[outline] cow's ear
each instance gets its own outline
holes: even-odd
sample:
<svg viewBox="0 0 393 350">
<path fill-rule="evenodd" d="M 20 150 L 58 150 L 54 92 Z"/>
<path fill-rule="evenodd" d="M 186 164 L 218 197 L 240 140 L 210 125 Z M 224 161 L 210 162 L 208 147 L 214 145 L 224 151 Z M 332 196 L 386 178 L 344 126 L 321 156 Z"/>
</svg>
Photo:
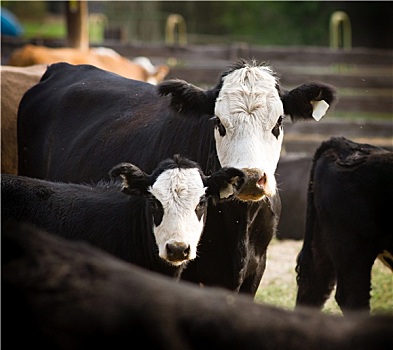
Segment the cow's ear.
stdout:
<svg viewBox="0 0 393 350">
<path fill-rule="evenodd" d="M 129 163 L 120 163 L 112 168 L 109 173 L 109 175 L 112 179 L 121 178 L 122 182 L 122 191 L 127 194 L 134 195 L 148 195 L 148 187 L 149 187 L 147 174 L 134 165 Z"/>
<path fill-rule="evenodd" d="M 220 90 L 214 89 L 205 91 L 183 80 L 168 80 L 161 83 L 157 86 L 159 95 L 171 95 L 171 100 L 170 104 L 172 108 L 178 112 L 203 114 L 214 115 L 215 101 Z"/>
<path fill-rule="evenodd" d="M 327 109 L 333 105 L 336 101 L 336 92 L 333 86 L 315 82 L 313 83 L 304 84 L 290 91 L 279 90 L 284 108 L 284 113 L 291 116 L 292 121 L 312 119 L 313 118 L 318 121 L 326 114 Z"/>
<path fill-rule="evenodd" d="M 214 204 L 221 200 L 228 198 L 237 193 L 238 193 L 241 188 L 244 184 L 246 179 L 246 174 L 242 171 L 236 168 L 223 168 L 209 176 L 205 178 L 205 182 L 207 186 L 206 194 L 208 197 L 212 197 Z"/>
</svg>

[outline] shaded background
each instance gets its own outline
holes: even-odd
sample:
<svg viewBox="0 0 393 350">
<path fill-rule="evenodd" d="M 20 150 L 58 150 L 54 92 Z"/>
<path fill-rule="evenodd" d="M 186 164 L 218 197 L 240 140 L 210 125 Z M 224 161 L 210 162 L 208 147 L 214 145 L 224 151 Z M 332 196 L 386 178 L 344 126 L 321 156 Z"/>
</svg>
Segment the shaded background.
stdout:
<svg viewBox="0 0 393 350">
<path fill-rule="evenodd" d="M 89 14 L 103 14 L 101 22 L 96 24 L 97 30 L 93 39 L 97 41 L 103 40 L 105 34 L 118 29 L 121 39 L 130 42 L 161 42 L 165 40 L 165 25 L 168 15 L 175 13 L 182 15 L 186 23 L 189 43 L 229 43 L 235 41 L 245 41 L 250 44 L 265 45 L 290 45 L 329 46 L 329 23 L 331 14 L 335 11 L 345 11 L 349 16 L 352 27 L 352 42 L 354 47 L 383 48 L 393 49 L 393 3 L 389 1 L 89 1 Z M 49 36 L 57 34 L 49 31 L 48 21 L 61 23 L 64 19 L 64 1 L 2 1 L 2 7 L 9 9 L 23 22 L 26 36 Z M 41 21 L 41 26 L 32 24 Z"/>
</svg>

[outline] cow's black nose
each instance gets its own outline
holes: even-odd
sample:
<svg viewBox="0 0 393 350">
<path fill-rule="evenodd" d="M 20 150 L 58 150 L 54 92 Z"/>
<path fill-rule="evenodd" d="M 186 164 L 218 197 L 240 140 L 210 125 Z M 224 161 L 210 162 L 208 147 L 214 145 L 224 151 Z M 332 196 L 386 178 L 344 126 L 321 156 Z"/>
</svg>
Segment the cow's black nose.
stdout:
<svg viewBox="0 0 393 350">
<path fill-rule="evenodd" d="M 182 242 L 176 242 L 172 243 L 167 243 L 166 248 L 168 260 L 173 261 L 179 261 L 186 260 L 188 257 L 190 253 L 190 246 Z"/>
</svg>

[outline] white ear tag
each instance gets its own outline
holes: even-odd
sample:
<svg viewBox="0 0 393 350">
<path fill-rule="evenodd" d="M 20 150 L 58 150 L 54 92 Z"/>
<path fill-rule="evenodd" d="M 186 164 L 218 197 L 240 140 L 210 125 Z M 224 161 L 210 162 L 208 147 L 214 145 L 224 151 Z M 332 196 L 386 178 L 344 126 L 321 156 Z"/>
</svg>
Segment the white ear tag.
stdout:
<svg viewBox="0 0 393 350">
<path fill-rule="evenodd" d="M 329 104 L 325 101 L 323 100 L 319 100 L 321 101 L 311 101 L 311 103 L 313 107 L 313 111 L 312 115 L 315 120 L 318 121 L 325 115 L 328 108 L 329 108 Z"/>
<path fill-rule="evenodd" d="M 228 185 L 225 189 L 220 192 L 220 197 L 221 199 L 230 197 L 234 192 L 234 190 L 232 184 L 228 184 Z"/>
</svg>

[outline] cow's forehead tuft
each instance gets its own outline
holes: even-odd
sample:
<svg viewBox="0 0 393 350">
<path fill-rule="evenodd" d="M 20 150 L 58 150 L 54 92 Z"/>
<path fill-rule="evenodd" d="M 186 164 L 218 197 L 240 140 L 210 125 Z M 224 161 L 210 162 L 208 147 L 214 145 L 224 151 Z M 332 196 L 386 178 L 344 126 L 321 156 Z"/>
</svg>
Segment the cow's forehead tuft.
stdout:
<svg viewBox="0 0 393 350">
<path fill-rule="evenodd" d="M 230 72 L 230 73 L 223 77 L 223 85 L 222 89 L 234 88 L 235 89 L 245 88 L 261 90 L 274 88 L 275 90 L 278 82 L 276 77 L 270 67 L 266 66 L 253 66 L 247 65 L 242 68 L 237 69 Z"/>
<path fill-rule="evenodd" d="M 190 202 L 196 202 L 205 192 L 203 181 L 200 172 L 199 168 L 174 168 L 162 171 L 150 188 L 150 192 L 163 204 L 175 201 L 181 201 L 185 199 Z"/>
</svg>

